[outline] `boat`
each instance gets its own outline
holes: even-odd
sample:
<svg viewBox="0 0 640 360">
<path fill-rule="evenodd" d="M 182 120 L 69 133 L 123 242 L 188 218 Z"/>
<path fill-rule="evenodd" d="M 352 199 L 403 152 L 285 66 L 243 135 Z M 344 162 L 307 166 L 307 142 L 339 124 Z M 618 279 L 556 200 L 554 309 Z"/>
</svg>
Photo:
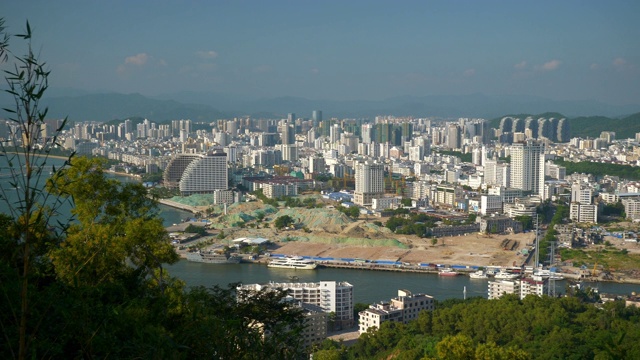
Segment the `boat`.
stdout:
<svg viewBox="0 0 640 360">
<path fill-rule="evenodd" d="M 469 277 L 472 279 L 487 279 L 488 277 L 488 275 L 481 270 L 479 270 L 477 271 L 469 274 Z"/>
<path fill-rule="evenodd" d="M 503 271 L 501 271 L 495 274 L 495 279 L 508 280 L 510 280 L 518 278 L 521 275 L 517 274 L 514 274 L 509 272 Z"/>
<path fill-rule="evenodd" d="M 564 280 L 564 276 L 562 274 L 554 272 L 547 270 L 539 270 L 533 273 L 534 276 L 538 276 L 542 278 L 548 278 L 551 280 Z"/>
<path fill-rule="evenodd" d="M 557 281 L 563 280 L 565 279 L 563 275 L 559 273 L 551 272 L 549 278 L 549 279 L 554 280 L 559 280 Z"/>
<path fill-rule="evenodd" d="M 449 268 L 443 268 L 445 269 L 441 269 L 438 274 L 441 276 L 455 276 L 459 275 L 459 273 Z"/>
<path fill-rule="evenodd" d="M 318 266 L 315 261 L 309 259 L 305 259 L 300 256 L 286 256 L 286 257 L 274 259 L 269 262 L 267 266 L 274 268 L 299 269 L 310 270 L 314 269 Z"/>
<path fill-rule="evenodd" d="M 199 251 L 187 253 L 186 259 L 189 261 L 205 263 L 216 264 L 235 264 L 240 263 L 241 257 L 233 255 L 227 253 L 212 251 Z"/>
</svg>

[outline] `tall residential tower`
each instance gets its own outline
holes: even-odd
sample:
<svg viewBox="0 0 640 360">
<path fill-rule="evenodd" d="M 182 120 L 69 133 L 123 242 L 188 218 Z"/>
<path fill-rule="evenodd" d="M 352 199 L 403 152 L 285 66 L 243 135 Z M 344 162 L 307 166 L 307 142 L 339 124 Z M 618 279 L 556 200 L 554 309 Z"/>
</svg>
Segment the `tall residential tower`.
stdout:
<svg viewBox="0 0 640 360">
<path fill-rule="evenodd" d="M 371 205 L 374 198 L 381 198 L 384 194 L 384 165 L 367 161 L 363 163 L 359 163 L 355 165 L 355 182 L 354 203 L 358 205 L 365 206 Z"/>
<path fill-rule="evenodd" d="M 525 191 L 530 191 L 534 194 L 544 197 L 545 165 L 544 151 L 545 151 L 544 143 L 531 140 L 527 140 L 524 142 L 513 144 L 511 150 L 511 188 L 521 189 Z"/>
</svg>

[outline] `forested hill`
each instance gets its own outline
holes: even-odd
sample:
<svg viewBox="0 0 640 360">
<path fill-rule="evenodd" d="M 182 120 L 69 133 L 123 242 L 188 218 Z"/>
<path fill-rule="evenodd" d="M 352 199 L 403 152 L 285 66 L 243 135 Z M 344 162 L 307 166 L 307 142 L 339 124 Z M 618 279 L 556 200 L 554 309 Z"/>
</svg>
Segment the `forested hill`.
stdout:
<svg viewBox="0 0 640 360">
<path fill-rule="evenodd" d="M 616 138 L 626 138 L 633 137 L 635 133 L 640 132 L 640 113 L 636 113 L 631 115 L 620 118 L 611 118 L 602 116 L 582 117 L 578 117 L 570 120 L 571 130 L 572 137 L 598 137 L 602 131 L 612 131 L 616 132 Z"/>
<path fill-rule="evenodd" d="M 616 138 L 626 138 L 633 137 L 633 134 L 640 132 L 640 113 L 637 113 L 618 118 L 614 118 L 603 116 L 593 116 L 569 118 L 571 130 L 571 137 L 599 137 L 602 131 L 612 131 L 616 133 Z M 526 114 L 504 115 L 506 116 L 515 117 L 523 119 L 529 116 L 536 118 L 544 117 L 545 118 L 561 118 L 566 117 L 558 113 L 544 113 L 539 115 Z M 490 126 L 498 129 L 500 121 L 504 116 L 490 120 Z"/>
<path fill-rule="evenodd" d="M 507 295 L 498 300 L 476 299 L 447 301 L 433 312 L 420 312 L 418 319 L 406 325 L 398 322 L 384 322 L 379 329 L 363 334 L 353 346 L 341 349 L 339 343 L 324 342 L 321 350 L 314 354 L 314 359 L 503 359 L 640 359 L 640 308 L 626 307 L 623 301 L 607 303 L 600 308 L 579 299 L 590 299 L 592 294 L 584 292 L 574 297 L 557 298 L 529 296 L 522 300 L 512 295 Z"/>
</svg>

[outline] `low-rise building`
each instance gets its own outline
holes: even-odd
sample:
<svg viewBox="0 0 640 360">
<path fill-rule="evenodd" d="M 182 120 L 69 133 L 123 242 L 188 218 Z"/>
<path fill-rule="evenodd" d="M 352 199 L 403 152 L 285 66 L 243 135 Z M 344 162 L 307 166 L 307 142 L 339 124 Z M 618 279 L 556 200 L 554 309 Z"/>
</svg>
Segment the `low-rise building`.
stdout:
<svg viewBox="0 0 640 360">
<path fill-rule="evenodd" d="M 388 302 L 384 302 L 373 304 L 367 309 L 359 313 L 359 331 L 361 334 L 374 327 L 379 328 L 382 323 L 389 321 L 395 321 L 405 323 L 417 319 L 420 312 L 424 310 L 431 311 L 434 309 L 435 302 L 433 297 L 423 294 L 413 294 L 407 290 L 398 290 L 398 297 L 392 299 Z"/>
<path fill-rule="evenodd" d="M 574 202 L 570 204 L 570 220 L 577 222 L 598 223 L 598 205 L 584 204 Z"/>
<path fill-rule="evenodd" d="M 503 205 L 501 196 L 497 195 L 481 195 L 480 200 L 480 215 L 486 215 L 496 213 L 502 213 L 503 209 Z"/>
<path fill-rule="evenodd" d="M 375 211 L 380 211 L 389 209 L 393 209 L 397 208 L 400 203 L 401 199 L 400 197 L 382 197 L 378 198 L 373 198 L 372 201 L 371 209 Z"/>
<path fill-rule="evenodd" d="M 488 281 L 488 299 L 496 299 L 501 297 L 506 294 L 517 294 L 520 299 L 524 299 L 526 296 L 531 295 L 541 296 L 547 293 L 548 289 L 548 279 L 543 279 L 539 277 L 533 278 L 526 278 L 510 280 L 504 280 Z"/>
<path fill-rule="evenodd" d="M 480 218 L 479 225 L 479 231 L 483 233 L 487 233 L 498 234 L 507 232 L 518 233 L 523 231 L 522 223 L 511 218 L 506 216 L 497 216 L 493 215 Z"/>
<path fill-rule="evenodd" d="M 626 215 L 628 219 L 637 220 L 635 219 L 640 219 L 640 200 L 631 198 L 629 199 L 624 199 L 623 198 L 622 203 L 624 206 Z"/>
</svg>

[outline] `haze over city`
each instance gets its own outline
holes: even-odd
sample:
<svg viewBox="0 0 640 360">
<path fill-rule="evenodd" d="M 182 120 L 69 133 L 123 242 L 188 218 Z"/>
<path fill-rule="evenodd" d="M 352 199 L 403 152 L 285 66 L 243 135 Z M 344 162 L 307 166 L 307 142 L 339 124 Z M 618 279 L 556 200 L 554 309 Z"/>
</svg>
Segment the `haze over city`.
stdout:
<svg viewBox="0 0 640 360">
<path fill-rule="evenodd" d="M 35 46 L 52 70 L 50 82 L 54 88 L 99 92 L 137 93 L 153 96 L 187 91 L 225 93 L 254 97 L 298 96 L 313 99 L 344 100 L 378 100 L 396 96 L 459 95 L 471 94 L 537 96 L 555 100 L 593 100 L 616 105 L 640 104 L 640 46 L 640 25 L 637 21 L 640 5 L 638 1 L 539 1 L 533 2 L 479 1 L 346 1 L 214 1 L 10 1 L 0 4 L 1 13 L 11 34 L 22 32 L 28 19 L 34 32 Z"/>
</svg>

